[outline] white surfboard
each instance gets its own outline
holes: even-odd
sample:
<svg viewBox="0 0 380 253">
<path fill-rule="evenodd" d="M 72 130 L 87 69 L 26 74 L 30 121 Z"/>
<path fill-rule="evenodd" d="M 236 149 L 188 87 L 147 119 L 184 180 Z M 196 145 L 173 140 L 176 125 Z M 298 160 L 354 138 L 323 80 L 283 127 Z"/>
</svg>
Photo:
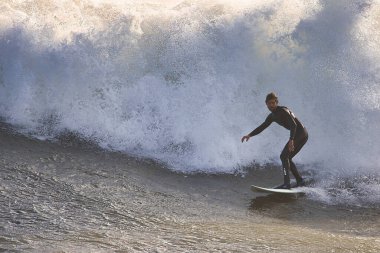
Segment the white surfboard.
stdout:
<svg viewBox="0 0 380 253">
<path fill-rule="evenodd" d="M 257 192 L 275 193 L 290 194 L 302 194 L 306 192 L 307 187 L 296 187 L 296 181 L 293 179 L 291 179 L 291 189 L 275 189 L 280 185 L 269 188 L 253 185 L 251 185 L 251 190 Z M 308 185 L 312 183 L 313 179 L 310 177 L 304 177 L 305 184 Z"/>
<path fill-rule="evenodd" d="M 275 193 L 290 194 L 300 194 L 304 193 L 303 189 L 305 188 L 303 187 L 299 187 L 288 189 L 284 189 L 266 188 L 253 185 L 251 185 L 251 190 L 257 192 Z"/>
</svg>

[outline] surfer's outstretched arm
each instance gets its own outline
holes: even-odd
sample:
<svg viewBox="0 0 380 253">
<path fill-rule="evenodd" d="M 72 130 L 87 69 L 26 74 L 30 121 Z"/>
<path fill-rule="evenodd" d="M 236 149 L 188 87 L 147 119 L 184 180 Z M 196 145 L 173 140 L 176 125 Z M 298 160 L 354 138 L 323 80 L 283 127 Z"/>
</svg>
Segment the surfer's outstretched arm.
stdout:
<svg viewBox="0 0 380 253">
<path fill-rule="evenodd" d="M 273 121 L 271 114 L 270 114 L 262 124 L 255 129 L 250 133 L 247 135 L 242 137 L 241 141 L 244 142 L 244 140 L 248 141 L 250 138 L 260 133 L 270 125 Z"/>
</svg>

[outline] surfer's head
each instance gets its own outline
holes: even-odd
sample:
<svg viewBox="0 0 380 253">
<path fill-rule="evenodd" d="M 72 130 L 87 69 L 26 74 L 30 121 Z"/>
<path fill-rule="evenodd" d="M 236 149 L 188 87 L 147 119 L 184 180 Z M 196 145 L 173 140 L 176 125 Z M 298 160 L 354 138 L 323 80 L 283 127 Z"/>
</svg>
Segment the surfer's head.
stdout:
<svg viewBox="0 0 380 253">
<path fill-rule="evenodd" d="M 269 110 L 273 112 L 277 107 L 278 103 L 278 98 L 274 92 L 269 93 L 266 97 L 266 100 L 265 101 L 267 106 Z"/>
</svg>

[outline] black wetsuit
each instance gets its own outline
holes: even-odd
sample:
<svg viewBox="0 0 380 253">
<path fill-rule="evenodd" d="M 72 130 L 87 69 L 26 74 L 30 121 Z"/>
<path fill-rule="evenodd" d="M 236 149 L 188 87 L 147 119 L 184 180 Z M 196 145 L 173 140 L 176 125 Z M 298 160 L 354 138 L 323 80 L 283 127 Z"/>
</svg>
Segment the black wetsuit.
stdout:
<svg viewBox="0 0 380 253">
<path fill-rule="evenodd" d="M 288 108 L 283 106 L 278 106 L 266 119 L 263 123 L 248 135 L 252 137 L 260 133 L 265 129 L 273 122 L 275 122 L 289 130 L 290 130 L 290 139 L 294 140 L 294 151 L 290 153 L 288 146 L 288 142 L 285 146 L 280 156 L 282 162 L 284 177 L 284 184 L 290 185 L 289 169 L 296 179 L 298 183 L 302 181 L 302 178 L 299 173 L 292 159 L 301 149 L 308 139 L 308 134 L 305 128 L 302 124 Z"/>
</svg>

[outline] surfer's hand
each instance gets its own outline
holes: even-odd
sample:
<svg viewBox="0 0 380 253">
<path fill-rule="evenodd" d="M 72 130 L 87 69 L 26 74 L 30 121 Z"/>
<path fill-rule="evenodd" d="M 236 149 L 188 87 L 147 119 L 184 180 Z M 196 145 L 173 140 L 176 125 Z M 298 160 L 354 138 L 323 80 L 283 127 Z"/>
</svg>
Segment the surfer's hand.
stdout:
<svg viewBox="0 0 380 253">
<path fill-rule="evenodd" d="M 294 151 L 294 140 L 289 140 L 288 145 L 289 151 L 292 152 Z"/>
<path fill-rule="evenodd" d="M 250 138 L 250 136 L 248 135 L 244 136 L 243 136 L 241 140 L 242 144 L 243 143 L 245 139 L 247 142 Z"/>
</svg>

